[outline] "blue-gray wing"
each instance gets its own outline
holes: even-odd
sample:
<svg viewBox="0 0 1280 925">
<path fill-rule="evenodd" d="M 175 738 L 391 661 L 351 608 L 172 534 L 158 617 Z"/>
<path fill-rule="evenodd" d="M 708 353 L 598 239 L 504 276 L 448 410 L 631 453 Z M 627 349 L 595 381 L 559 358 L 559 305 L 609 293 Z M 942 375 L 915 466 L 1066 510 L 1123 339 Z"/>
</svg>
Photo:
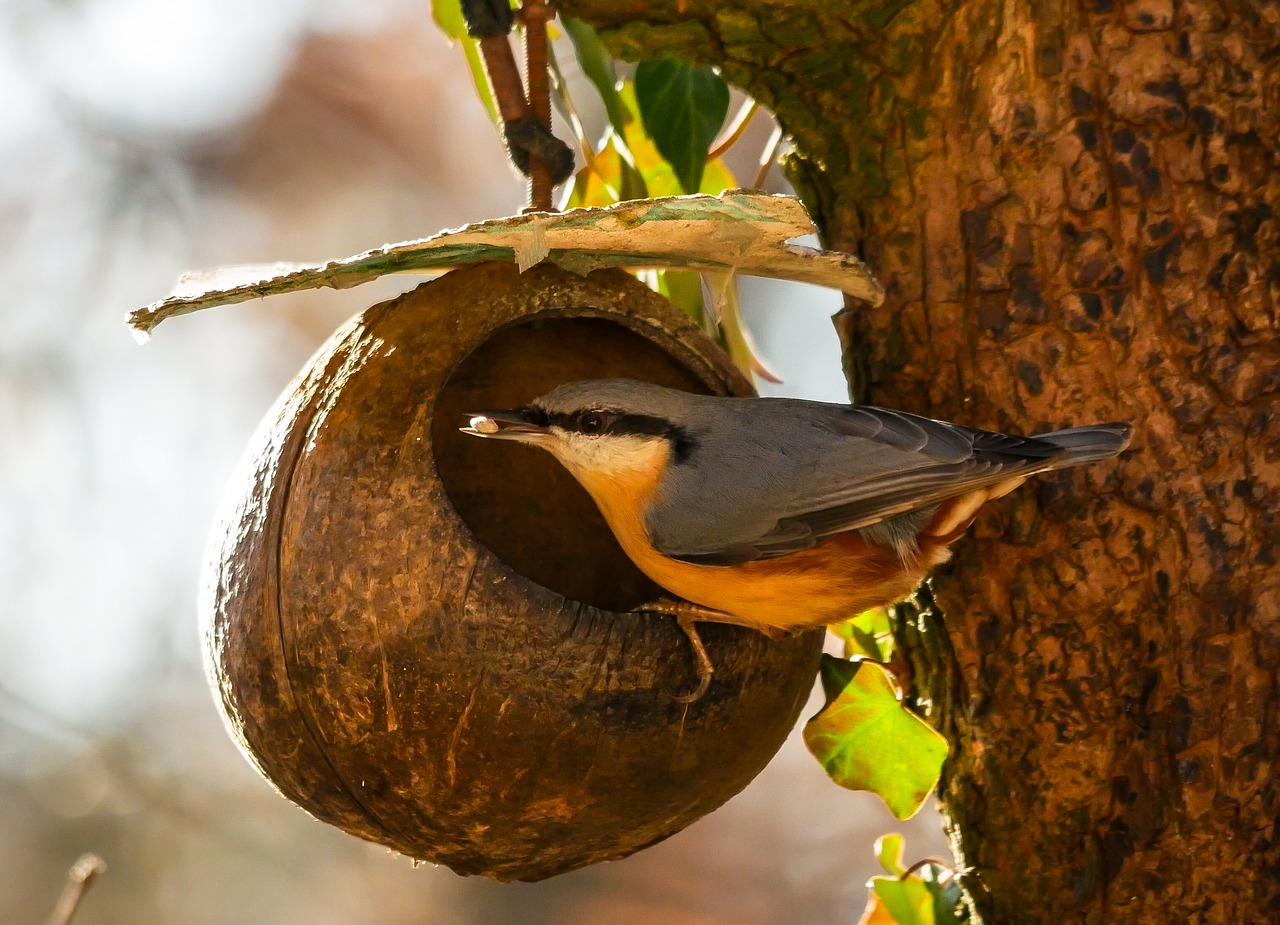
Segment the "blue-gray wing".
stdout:
<svg viewBox="0 0 1280 925">
<path fill-rule="evenodd" d="M 647 511 L 646 524 L 656 549 L 669 557 L 705 564 L 728 565 L 789 554 L 812 546 L 830 536 L 931 507 L 948 498 L 1019 475 L 1050 469 L 1065 448 L 1048 440 L 998 434 L 868 406 L 847 406 L 779 399 L 748 400 L 752 407 L 720 399 L 711 428 L 693 429 L 686 459 L 669 466 L 660 492 Z"/>
</svg>

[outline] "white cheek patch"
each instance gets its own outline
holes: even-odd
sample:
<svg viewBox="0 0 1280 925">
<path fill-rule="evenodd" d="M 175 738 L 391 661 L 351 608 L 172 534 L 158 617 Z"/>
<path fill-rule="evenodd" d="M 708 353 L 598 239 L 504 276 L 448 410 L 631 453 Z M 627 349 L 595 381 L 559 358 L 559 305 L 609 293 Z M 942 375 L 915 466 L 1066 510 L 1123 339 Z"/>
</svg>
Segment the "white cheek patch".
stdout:
<svg viewBox="0 0 1280 925">
<path fill-rule="evenodd" d="M 579 469 L 606 475 L 619 475 L 646 472 L 663 463 L 667 452 L 666 441 L 660 438 L 623 435 L 596 437 L 569 432 L 558 432 L 555 453 L 570 471 Z"/>
</svg>

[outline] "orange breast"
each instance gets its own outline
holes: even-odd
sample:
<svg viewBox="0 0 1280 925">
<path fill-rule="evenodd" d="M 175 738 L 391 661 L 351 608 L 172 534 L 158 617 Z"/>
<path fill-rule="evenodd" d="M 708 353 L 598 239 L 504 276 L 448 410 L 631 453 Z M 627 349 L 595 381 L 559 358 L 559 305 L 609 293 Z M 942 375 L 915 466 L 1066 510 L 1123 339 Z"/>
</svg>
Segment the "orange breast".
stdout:
<svg viewBox="0 0 1280 925">
<path fill-rule="evenodd" d="M 676 561 L 656 552 L 649 542 L 642 514 L 661 476 L 662 465 L 645 472 L 597 478 L 579 475 L 628 557 L 651 579 L 670 592 L 689 601 L 733 615 L 746 625 L 783 630 L 797 630 L 840 622 L 870 608 L 894 602 L 912 593 L 931 566 L 946 558 L 946 549 L 926 550 L 917 563 L 904 563 L 893 550 L 866 541 L 856 531 L 840 534 L 812 548 L 785 556 L 733 566 L 705 566 Z"/>
</svg>

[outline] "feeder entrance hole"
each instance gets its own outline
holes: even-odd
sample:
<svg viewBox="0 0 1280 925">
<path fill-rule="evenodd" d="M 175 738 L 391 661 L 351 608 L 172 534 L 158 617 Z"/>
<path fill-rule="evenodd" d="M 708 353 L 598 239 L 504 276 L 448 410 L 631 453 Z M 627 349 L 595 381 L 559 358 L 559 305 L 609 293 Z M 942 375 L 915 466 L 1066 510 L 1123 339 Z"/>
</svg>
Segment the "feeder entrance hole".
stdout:
<svg viewBox="0 0 1280 925">
<path fill-rule="evenodd" d="M 560 384 L 581 379 L 633 378 L 693 392 L 712 391 L 698 375 L 654 340 L 616 321 L 595 317 L 543 315 L 501 328 L 460 361 L 437 396 L 432 423 L 432 445 L 438 474 L 452 505 L 480 543 L 520 574 L 568 598 L 610 610 L 625 611 L 663 595 L 661 589 L 642 574 L 623 553 L 590 497 L 546 451 L 506 441 L 478 439 L 459 432 L 469 412 L 521 407 Z"/>
</svg>

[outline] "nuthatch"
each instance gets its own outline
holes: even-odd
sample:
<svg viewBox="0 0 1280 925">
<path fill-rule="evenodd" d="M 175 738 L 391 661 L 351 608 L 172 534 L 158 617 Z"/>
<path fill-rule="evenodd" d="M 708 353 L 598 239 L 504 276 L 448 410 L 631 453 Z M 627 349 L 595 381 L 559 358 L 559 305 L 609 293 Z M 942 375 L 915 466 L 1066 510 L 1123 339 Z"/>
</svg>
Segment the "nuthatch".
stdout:
<svg viewBox="0 0 1280 925">
<path fill-rule="evenodd" d="M 683 601 L 662 601 L 639 609 L 674 614 L 694 647 L 701 682 L 689 701 L 704 693 L 714 670 L 693 624 L 705 620 L 750 627 L 773 637 L 838 622 L 910 595 L 932 568 L 950 558 L 949 546 L 967 529 L 984 503 L 1007 494 L 1033 475 L 1117 456 L 1127 446 L 1132 427 L 1119 423 L 1073 428 L 1027 438 L 990 432 L 880 408 L 787 399 L 732 398 L 696 395 L 631 380 L 592 380 L 564 384 L 519 410 L 473 412 L 464 433 L 531 444 L 551 452 L 591 495 L 624 551 L 643 573 Z"/>
</svg>

